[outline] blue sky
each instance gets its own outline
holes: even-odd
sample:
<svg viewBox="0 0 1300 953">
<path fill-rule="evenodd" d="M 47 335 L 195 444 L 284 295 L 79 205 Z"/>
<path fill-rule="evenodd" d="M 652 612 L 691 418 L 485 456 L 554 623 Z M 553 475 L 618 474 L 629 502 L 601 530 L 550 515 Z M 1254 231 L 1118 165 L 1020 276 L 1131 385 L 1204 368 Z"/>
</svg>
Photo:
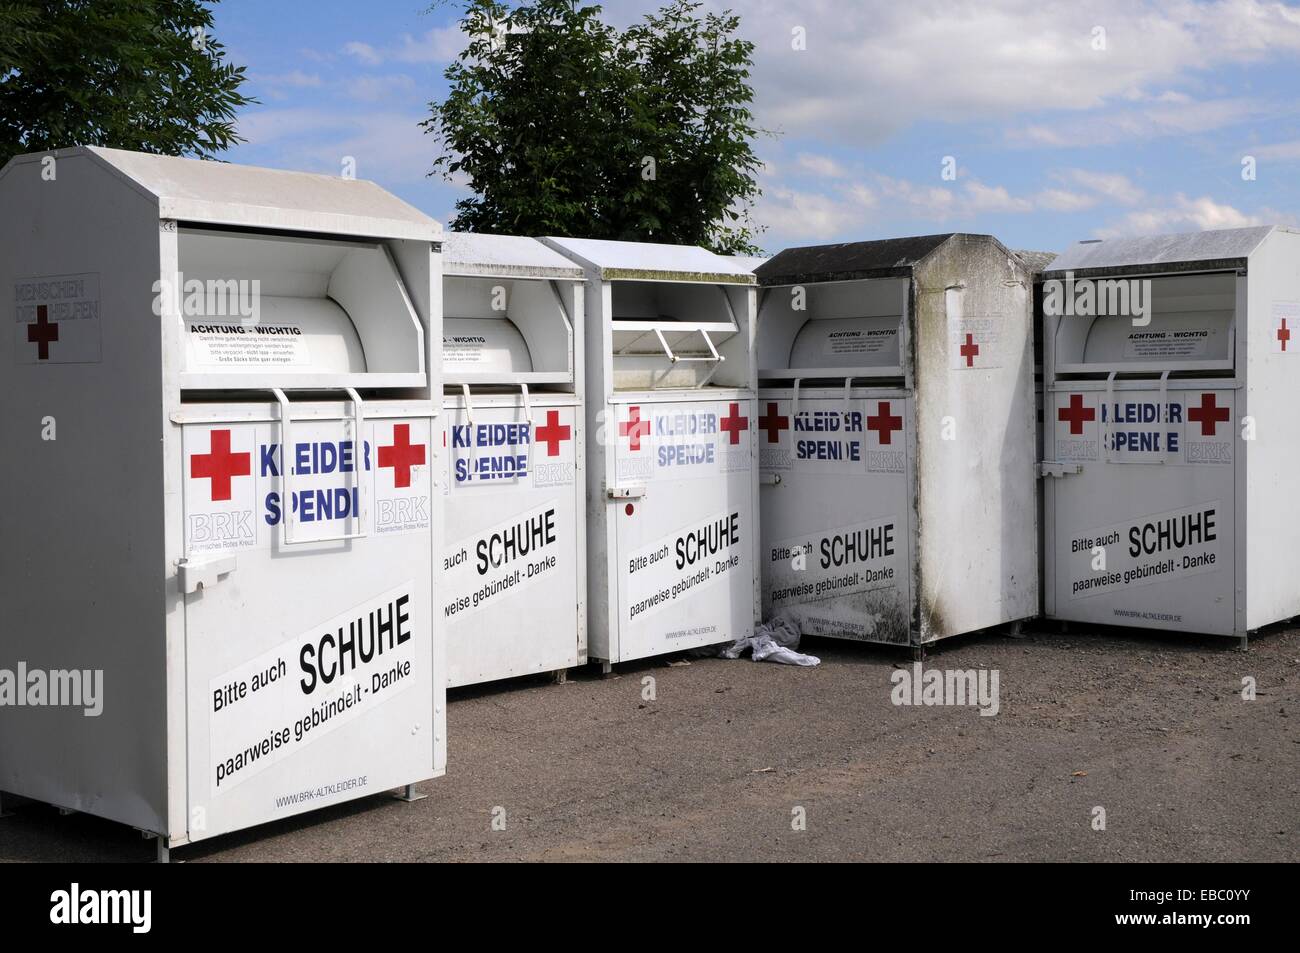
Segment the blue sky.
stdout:
<svg viewBox="0 0 1300 953">
<path fill-rule="evenodd" d="M 735 0 L 727 5 L 742 16 L 742 33 L 757 44 L 753 81 L 758 122 L 774 134 L 758 141 L 764 192 L 753 217 L 768 230 L 757 240 L 769 253 L 793 245 L 965 230 L 994 233 L 1011 247 L 1056 250 L 1083 238 L 1295 221 L 1300 195 L 1300 5 L 1258 2 L 991 0 L 980 2 L 854 2 L 850 0 Z M 358 177 L 373 179 L 446 224 L 464 187 L 428 176 L 437 144 L 417 126 L 447 87 L 441 73 L 465 44 L 456 24 L 460 5 L 447 2 L 431 13 L 420 0 L 313 0 L 226 0 L 216 5 L 216 33 L 233 61 L 249 66 L 248 91 L 262 101 L 241 113 L 239 128 L 249 141 L 226 154 L 233 162 L 338 173 L 346 156 L 355 157 Z M 652 6 L 615 0 L 604 5 L 608 20 L 625 25 Z M 1243 158 L 1254 157 L 1255 179 L 1243 179 Z M 956 179 L 944 178 L 945 156 L 954 158 Z"/>
</svg>

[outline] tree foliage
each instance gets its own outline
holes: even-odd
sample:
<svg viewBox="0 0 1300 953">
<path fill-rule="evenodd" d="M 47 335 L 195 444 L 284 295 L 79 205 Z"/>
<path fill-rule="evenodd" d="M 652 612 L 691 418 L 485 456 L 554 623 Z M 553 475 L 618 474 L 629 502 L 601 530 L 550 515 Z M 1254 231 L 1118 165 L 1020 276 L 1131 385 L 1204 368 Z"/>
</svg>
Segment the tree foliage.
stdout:
<svg viewBox="0 0 1300 953">
<path fill-rule="evenodd" d="M 241 140 L 234 130 L 235 111 L 252 100 L 239 93 L 246 71 L 225 61 L 224 47 L 212 36 L 213 12 L 204 0 L 0 0 L 0 166 L 15 154 L 79 145 L 98 145 L 149 152 L 209 158 Z"/>
<path fill-rule="evenodd" d="M 458 202 L 454 228 L 470 231 L 543 235 L 548 234 L 703 245 L 725 253 L 755 252 L 748 209 L 759 194 L 756 176 L 761 164 L 752 147 L 758 131 L 749 108 L 752 44 L 736 37 L 740 19 L 732 13 L 702 13 L 696 0 L 675 0 L 622 32 L 601 20 L 601 7 L 562 0 L 538 0 L 511 8 L 496 0 L 471 0 L 461 23 L 471 42 L 445 73 L 451 88 L 423 125 L 440 143 L 433 173 L 466 183 L 475 194 Z"/>
</svg>

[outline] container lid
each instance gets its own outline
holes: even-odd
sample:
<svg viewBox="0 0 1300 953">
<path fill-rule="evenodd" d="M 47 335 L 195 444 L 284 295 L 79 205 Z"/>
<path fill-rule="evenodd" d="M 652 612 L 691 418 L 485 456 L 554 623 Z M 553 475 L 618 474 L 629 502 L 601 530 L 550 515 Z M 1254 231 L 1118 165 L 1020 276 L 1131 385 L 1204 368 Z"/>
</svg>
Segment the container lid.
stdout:
<svg viewBox="0 0 1300 953">
<path fill-rule="evenodd" d="M 584 267 L 596 272 L 601 280 L 664 281 L 688 281 L 718 284 L 754 284 L 755 275 L 731 258 L 715 254 L 701 247 L 677 245 L 601 240 L 547 237 L 542 240 L 552 247 L 564 253 Z"/>
<path fill-rule="evenodd" d="M 1049 267 L 1054 260 L 1058 257 L 1056 252 L 1027 250 L 1013 250 L 1013 254 L 1021 261 L 1032 275 L 1038 276 Z"/>
<path fill-rule="evenodd" d="M 372 182 L 333 176 L 253 167 L 221 162 L 166 156 L 97 147 L 78 147 L 54 152 L 55 157 L 87 155 L 106 165 L 144 194 L 157 199 L 160 218 L 197 223 L 321 233 L 357 237 L 442 241 L 442 225 Z"/>
<path fill-rule="evenodd" d="M 1198 232 L 1101 240 L 1082 241 L 1073 245 L 1054 260 L 1044 273 L 1045 277 L 1062 277 L 1067 270 L 1078 276 L 1104 273 L 1108 274 L 1222 270 L 1241 268 L 1251 254 L 1277 226 L 1261 226 L 1244 228 L 1211 230 Z"/>
<path fill-rule="evenodd" d="M 935 235 L 790 248 L 782 251 L 757 268 L 756 274 L 760 283 L 765 286 L 909 276 L 914 268 L 946 242 L 955 237 L 957 232 Z M 994 240 L 989 236 L 974 236 Z"/>
<path fill-rule="evenodd" d="M 557 278 L 580 279 L 584 277 L 584 270 L 572 261 L 532 237 L 450 232 L 445 234 L 443 248 L 443 269 L 445 275 L 533 278 Z"/>
</svg>

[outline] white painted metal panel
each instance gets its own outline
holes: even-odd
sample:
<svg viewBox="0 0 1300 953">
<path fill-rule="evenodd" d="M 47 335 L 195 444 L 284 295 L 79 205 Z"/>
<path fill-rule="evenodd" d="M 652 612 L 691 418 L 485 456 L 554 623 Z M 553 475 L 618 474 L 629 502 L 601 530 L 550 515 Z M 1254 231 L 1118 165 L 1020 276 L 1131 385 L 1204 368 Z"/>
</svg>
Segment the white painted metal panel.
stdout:
<svg viewBox="0 0 1300 953">
<path fill-rule="evenodd" d="M 583 661 L 580 615 L 586 581 L 579 554 L 585 543 L 584 488 L 577 468 L 582 428 L 580 403 L 572 396 L 538 394 L 530 402 L 531 414 L 515 396 L 473 399 L 472 418 L 461 399 L 449 398 L 446 409 L 448 464 L 446 505 L 447 541 L 442 557 L 444 578 L 441 612 L 447 624 L 448 687 L 571 668 Z"/>
<path fill-rule="evenodd" d="M 702 397 L 692 400 L 632 400 L 616 407 L 617 434 L 612 452 L 616 476 L 613 485 L 617 547 L 618 657 L 639 658 L 744 638 L 754 624 L 753 581 L 757 569 L 753 557 L 757 536 L 752 464 L 754 415 L 753 399 L 707 400 Z"/>
<path fill-rule="evenodd" d="M 759 611 L 756 448 L 753 439 L 756 381 L 753 345 L 756 301 L 753 275 L 738 264 L 701 249 L 546 238 L 544 242 L 586 269 L 587 389 L 588 457 L 589 655 L 610 664 L 749 636 Z"/>
<path fill-rule="evenodd" d="M 441 537 L 441 508 L 428 506 L 441 449 L 431 442 L 441 345 L 437 223 L 373 188 L 323 182 L 329 178 L 79 148 L 13 160 L 0 172 L 0 280 L 15 293 L 0 296 L 0 314 L 13 332 L 0 336 L 0 389 L 13 413 L 0 416 L 2 442 L 29 460 L 20 485 L 48 490 L 29 505 L 0 511 L 7 551 L 21 554 L 21 564 L 0 562 L 0 600 L 12 611 L 9 647 L 48 665 L 103 670 L 106 697 L 102 716 L 37 709 L 0 720 L 0 789 L 135 825 L 173 845 L 438 775 L 445 769 L 444 643 L 433 624 L 433 554 Z M 258 401 L 216 402 L 198 391 L 253 383 L 226 372 L 186 374 L 192 356 L 182 292 L 185 266 L 202 258 L 175 219 L 238 227 L 205 244 L 231 254 L 217 254 L 189 277 L 267 280 L 266 317 L 310 324 L 315 363 L 308 373 L 262 368 Z M 303 656 L 289 657 L 351 616 L 405 598 L 409 671 L 391 683 L 405 685 L 301 743 L 276 741 L 303 714 Z M 406 350 L 395 373 L 382 373 L 383 347 L 366 349 L 368 311 L 351 303 L 345 284 L 386 303 L 401 300 Z M 295 412 L 292 466 L 263 474 L 262 450 L 284 426 L 282 407 Z M 212 793 L 219 748 L 262 769 L 232 791 Z M 271 524 L 274 494 L 297 493 L 299 518 L 286 540 L 285 526 Z M 271 400 L 270 388 L 316 387 L 334 398 L 310 404 Z M 57 418 L 58 439 L 30 445 L 20 420 Z M 340 279 L 340 269 L 365 257 L 383 267 Z M 234 684 L 239 703 L 218 713 L 221 682 Z M 297 272 L 283 259 L 284 249 L 311 247 Z M 276 681 L 254 695 L 253 672 L 275 669 Z M 382 390 L 400 387 L 401 404 L 384 405 Z M 57 179 L 44 180 L 45 158 L 57 163 Z M 368 389 L 361 406 L 348 386 Z"/>
<path fill-rule="evenodd" d="M 582 348 L 580 268 L 535 240 L 506 236 L 456 235 L 453 262 L 444 283 L 446 316 L 443 340 L 447 461 L 444 506 L 448 537 L 440 557 L 445 590 L 439 607 L 448 631 L 448 684 L 453 687 L 548 671 L 561 671 L 586 661 L 586 565 Z"/>
<path fill-rule="evenodd" d="M 910 401 L 905 390 L 853 390 L 848 396 L 820 389 L 801 392 L 796 413 L 791 389 L 760 389 L 757 439 L 760 447 L 764 617 L 785 614 L 803 633 L 907 645 L 912 630 L 912 575 L 914 536 L 912 477 L 907 451 L 914 426 Z"/>
<path fill-rule="evenodd" d="M 431 773 L 435 743 L 434 609 L 431 589 L 432 431 L 429 418 L 373 418 L 374 407 L 360 438 L 351 419 L 298 421 L 285 445 L 281 423 L 195 423 L 184 426 L 186 561 L 182 589 L 205 583 L 185 596 L 188 686 L 190 840 L 196 840 L 422 780 Z"/>
</svg>

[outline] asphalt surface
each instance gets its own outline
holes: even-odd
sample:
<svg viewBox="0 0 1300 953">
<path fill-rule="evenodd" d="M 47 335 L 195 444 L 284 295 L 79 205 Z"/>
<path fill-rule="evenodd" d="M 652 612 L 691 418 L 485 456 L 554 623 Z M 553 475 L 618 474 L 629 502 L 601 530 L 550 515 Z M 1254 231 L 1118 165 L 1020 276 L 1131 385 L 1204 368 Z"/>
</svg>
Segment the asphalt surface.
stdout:
<svg viewBox="0 0 1300 953">
<path fill-rule="evenodd" d="M 891 674 L 912 660 L 895 649 L 811 639 L 803 647 L 824 660 L 816 669 L 714 659 L 662 659 L 618 667 L 612 678 L 584 668 L 561 686 L 539 679 L 454 691 L 449 709 L 448 775 L 420 786 L 428 798 L 411 804 L 380 795 L 175 850 L 173 861 L 767 860 L 1288 861 L 1300 860 L 1300 628 L 1277 627 L 1254 638 L 1246 654 L 1226 640 L 1112 630 L 1096 633 L 1042 629 L 1018 640 L 991 633 L 955 639 L 931 652 L 926 668 L 998 670 L 1000 709 L 986 717 L 975 707 L 899 707 L 891 702 Z M 154 847 L 130 829 L 82 815 L 61 816 L 47 805 L 25 804 L 0 822 L 0 861 L 150 861 Z M 1256 680 L 1256 700 L 1240 696 L 1247 676 Z M 646 676 L 653 677 L 653 700 L 644 700 Z M 1097 807 L 1105 810 L 1105 830 L 1096 830 Z"/>
</svg>

